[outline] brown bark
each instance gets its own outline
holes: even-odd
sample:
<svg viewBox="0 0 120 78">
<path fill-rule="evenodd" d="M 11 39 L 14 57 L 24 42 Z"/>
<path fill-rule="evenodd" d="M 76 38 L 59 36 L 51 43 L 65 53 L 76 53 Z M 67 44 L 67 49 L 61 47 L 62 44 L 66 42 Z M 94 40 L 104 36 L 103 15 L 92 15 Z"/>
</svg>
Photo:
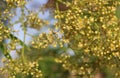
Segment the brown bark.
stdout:
<svg viewBox="0 0 120 78">
<path fill-rule="evenodd" d="M 49 8 L 56 9 L 57 6 L 56 5 L 57 0 L 48 0 L 48 1 L 45 6 L 45 8 Z M 60 11 L 65 11 L 69 9 L 69 7 L 68 7 L 64 4 L 60 2 L 58 2 L 58 7 Z"/>
<path fill-rule="evenodd" d="M 97 72 L 94 77 L 95 78 L 106 78 L 106 76 L 104 72 Z"/>
<path fill-rule="evenodd" d="M 70 72 L 69 78 L 76 78 L 76 77 L 75 73 Z"/>
<path fill-rule="evenodd" d="M 8 78 L 8 74 L 7 73 L 3 74 L 2 73 L 0 70 L 0 78 Z"/>
</svg>

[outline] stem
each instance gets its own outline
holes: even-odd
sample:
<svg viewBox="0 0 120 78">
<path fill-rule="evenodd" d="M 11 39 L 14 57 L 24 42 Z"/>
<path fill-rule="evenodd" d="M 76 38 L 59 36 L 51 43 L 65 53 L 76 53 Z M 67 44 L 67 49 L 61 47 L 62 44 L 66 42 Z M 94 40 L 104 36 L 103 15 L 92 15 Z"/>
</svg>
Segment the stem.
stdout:
<svg viewBox="0 0 120 78">
<path fill-rule="evenodd" d="M 26 26 L 25 28 L 26 24 L 23 20 L 22 22 L 23 26 L 23 30 L 24 34 L 23 43 L 24 43 L 22 47 L 23 47 L 22 50 L 21 56 L 23 63 L 24 65 L 25 63 L 25 54 L 24 56 L 25 49 L 25 45 L 26 33 Z M 22 15 L 25 16 L 24 11 L 24 9 L 22 9 Z"/>
<path fill-rule="evenodd" d="M 25 49 L 25 42 L 26 36 L 26 32 L 25 25 L 23 28 L 24 32 L 24 36 L 23 40 L 24 44 L 23 45 L 22 52 L 21 56 L 22 56 L 23 63 L 25 63 L 25 59 L 24 55 Z"/>
<path fill-rule="evenodd" d="M 60 14 L 59 5 L 57 1 L 56 3 L 56 10 L 60 16 Z M 62 18 L 58 18 L 59 27 L 60 27 L 61 19 Z"/>
</svg>

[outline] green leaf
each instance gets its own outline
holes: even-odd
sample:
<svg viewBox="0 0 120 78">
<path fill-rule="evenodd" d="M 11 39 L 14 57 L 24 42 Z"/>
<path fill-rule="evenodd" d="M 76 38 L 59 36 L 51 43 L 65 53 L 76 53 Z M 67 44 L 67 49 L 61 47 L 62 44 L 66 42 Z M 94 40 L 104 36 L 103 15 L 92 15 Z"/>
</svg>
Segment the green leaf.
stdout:
<svg viewBox="0 0 120 78">
<path fill-rule="evenodd" d="M 116 10 L 116 16 L 119 20 L 120 18 L 120 5 L 119 5 Z"/>
<path fill-rule="evenodd" d="M 6 50 L 6 45 L 5 47 L 4 42 L 0 43 L 0 52 L 2 52 L 6 58 L 12 59 L 12 58 L 8 52 Z"/>
</svg>

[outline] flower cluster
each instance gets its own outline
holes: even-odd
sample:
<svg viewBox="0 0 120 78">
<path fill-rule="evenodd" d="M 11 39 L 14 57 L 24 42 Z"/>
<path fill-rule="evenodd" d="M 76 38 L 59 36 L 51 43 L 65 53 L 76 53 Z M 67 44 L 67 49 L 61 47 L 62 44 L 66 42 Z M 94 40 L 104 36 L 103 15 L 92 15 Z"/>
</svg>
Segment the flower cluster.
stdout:
<svg viewBox="0 0 120 78">
<path fill-rule="evenodd" d="M 36 62 L 27 62 L 23 63 L 22 60 L 18 59 L 16 60 L 9 60 L 11 59 L 8 60 L 4 58 L 3 61 L 4 63 L 8 63 L 6 64 L 5 64 L 4 68 L 1 68 L 0 70 L 2 70 L 2 73 L 7 73 L 9 78 L 16 78 L 17 75 L 22 74 L 22 77 L 26 77 L 30 75 L 34 78 L 41 78 L 42 74 L 38 67 L 40 65 Z"/>
<path fill-rule="evenodd" d="M 9 7 L 13 7 L 22 6 L 26 4 L 26 0 L 5 0 L 5 1 Z"/>
<path fill-rule="evenodd" d="M 37 14 L 32 13 L 28 15 L 26 20 L 26 24 L 31 28 L 40 29 L 42 26 L 47 25 L 50 23 L 47 21 L 45 21 L 39 18 L 38 14 Z"/>
<path fill-rule="evenodd" d="M 9 35 L 10 31 L 10 29 L 7 29 L 4 25 L 2 21 L 0 21 L 0 42 L 2 42 L 2 40 L 7 39 Z"/>
<path fill-rule="evenodd" d="M 68 70 L 73 70 L 78 71 L 75 73 L 79 74 L 79 71 L 83 72 L 82 75 L 85 75 L 89 68 L 94 70 L 95 69 L 103 66 L 104 67 L 111 68 L 111 70 L 116 68 L 120 68 L 119 64 L 120 58 L 120 36 L 119 32 L 120 28 L 120 22 L 118 18 L 116 16 L 116 9 L 120 4 L 120 2 L 116 0 L 113 1 L 113 0 L 106 1 L 102 0 L 93 0 L 95 1 L 90 0 L 88 1 L 84 0 L 80 1 L 79 0 L 75 0 L 71 2 L 67 1 L 68 2 L 63 1 L 69 8 L 68 10 L 64 11 L 60 11 L 59 8 L 55 11 L 55 18 L 59 20 L 58 21 L 55 26 L 60 29 L 60 31 L 64 33 L 63 39 L 68 39 L 69 41 L 68 46 L 72 49 L 73 49 L 76 55 L 74 57 L 68 58 L 65 62 L 63 59 L 63 63 L 64 67 L 68 67 Z M 116 77 L 117 78 L 120 76 L 119 70 L 115 70 L 114 74 L 115 73 L 119 73 Z M 92 57 L 97 59 L 92 62 L 92 63 L 90 62 L 94 59 L 91 59 Z M 82 66 L 82 71 L 78 68 L 81 68 Z M 73 60 L 76 60 L 76 62 L 73 62 Z M 94 63 L 93 64 L 93 65 L 90 64 Z M 110 67 L 114 66 L 113 67 L 113 68 Z M 92 66 L 95 65 L 97 66 Z"/>
<path fill-rule="evenodd" d="M 54 60 L 58 63 L 62 63 L 63 65 L 62 66 L 67 70 L 68 70 L 76 76 L 80 76 L 84 77 L 89 76 L 89 78 L 93 78 L 93 75 L 94 69 L 91 68 L 89 64 L 91 63 L 88 63 L 86 62 L 90 60 L 86 57 L 85 58 L 82 56 L 83 57 L 78 60 L 75 59 L 75 57 L 71 57 L 70 55 L 63 55 L 63 54 L 59 57 L 61 58 L 57 58 Z M 94 62 L 94 64 L 95 64 L 95 63 Z M 91 66 L 92 66 L 93 65 L 91 65 Z"/>
<path fill-rule="evenodd" d="M 60 45 L 60 47 L 63 47 L 63 43 L 62 43 L 60 38 L 58 37 L 58 33 L 53 31 L 48 32 L 50 33 L 43 33 L 38 36 L 40 37 L 35 38 L 34 41 L 31 42 L 32 46 L 36 48 L 45 48 L 51 45 L 51 46 L 56 47 L 58 46 L 56 45 Z"/>
</svg>

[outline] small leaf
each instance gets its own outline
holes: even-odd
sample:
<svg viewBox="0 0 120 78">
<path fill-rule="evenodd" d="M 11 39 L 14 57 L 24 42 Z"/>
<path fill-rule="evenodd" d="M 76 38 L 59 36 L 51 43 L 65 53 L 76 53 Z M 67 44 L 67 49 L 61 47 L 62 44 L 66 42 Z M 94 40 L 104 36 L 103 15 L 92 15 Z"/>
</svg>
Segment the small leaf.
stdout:
<svg viewBox="0 0 120 78">
<path fill-rule="evenodd" d="M 120 18 L 120 5 L 119 5 L 116 10 L 116 16 L 119 20 Z"/>
</svg>

